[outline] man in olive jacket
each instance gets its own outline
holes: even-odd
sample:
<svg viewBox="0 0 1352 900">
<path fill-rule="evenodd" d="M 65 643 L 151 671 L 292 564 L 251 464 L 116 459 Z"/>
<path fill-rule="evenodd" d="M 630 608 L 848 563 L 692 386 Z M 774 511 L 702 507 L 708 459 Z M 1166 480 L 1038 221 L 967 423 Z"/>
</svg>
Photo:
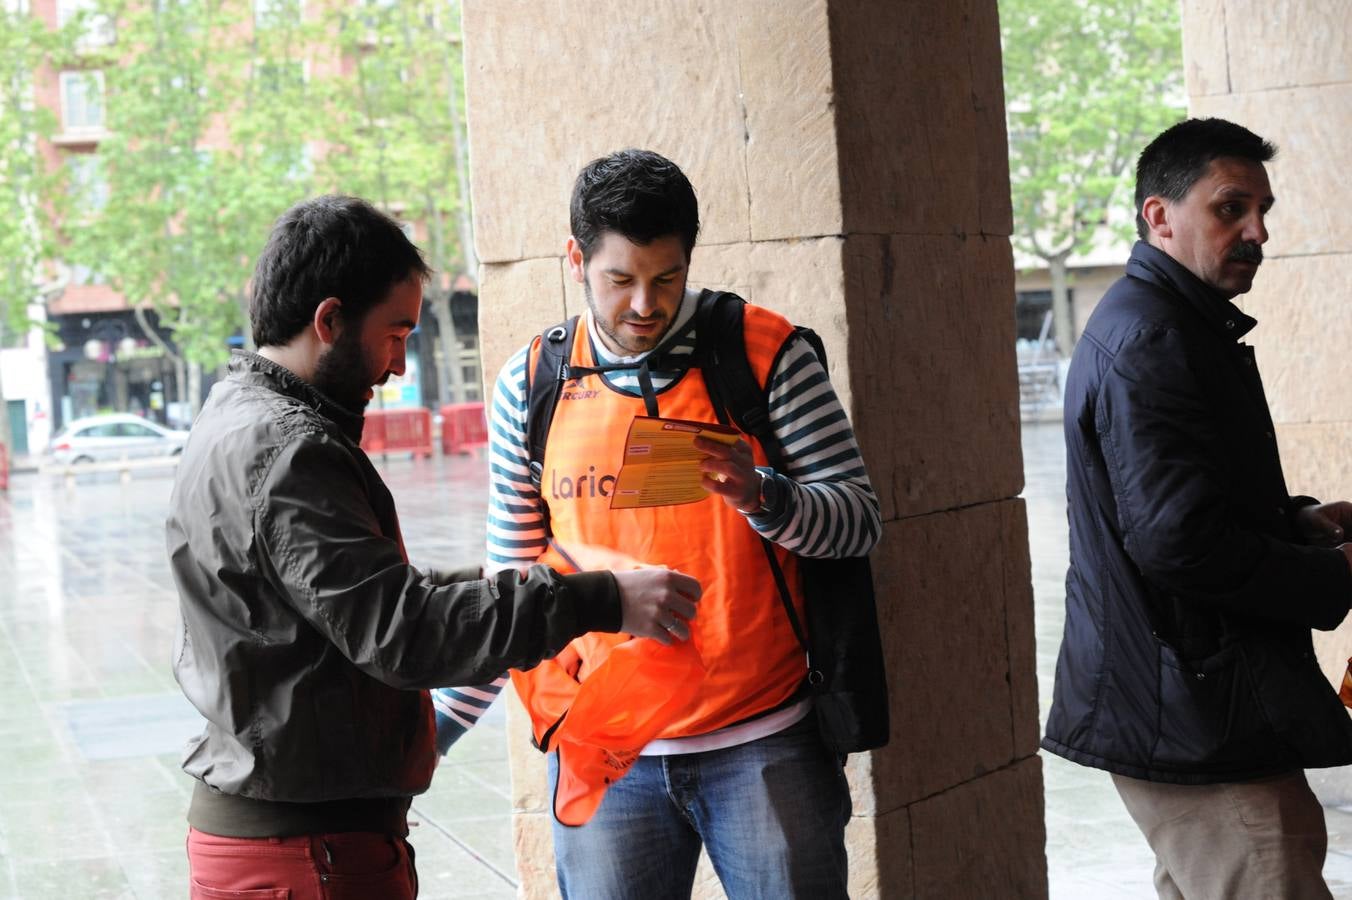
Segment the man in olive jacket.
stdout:
<svg viewBox="0 0 1352 900">
<path fill-rule="evenodd" d="M 1237 124 L 1211 119 L 1183 121 L 1146 147 L 1138 162 L 1136 198 L 1139 236 L 1125 273 L 1096 308 L 1072 355 L 1065 402 L 1071 561 L 1066 583 L 1067 615 L 1044 748 L 1079 763 L 1107 770 L 1158 858 L 1154 880 L 1161 898 L 1329 897 L 1321 872 L 1327 841 L 1322 810 L 1307 784 L 1303 768 L 1352 763 L 1352 723 L 1314 659 L 1310 629 L 1332 629 L 1344 619 L 1352 599 L 1352 546 L 1342 542 L 1352 505 L 1290 496 L 1252 348 L 1240 341 L 1257 323 L 1230 301 L 1250 288 L 1268 237 L 1264 218 L 1274 201 L 1264 166 L 1276 148 Z"/>
<path fill-rule="evenodd" d="M 365 408 L 375 385 L 404 371 L 406 338 L 417 326 L 428 269 L 397 223 L 359 199 L 331 196 L 301 203 L 279 219 L 257 264 L 249 309 L 258 353 L 237 353 L 195 423 L 178 470 L 167 527 L 168 549 L 183 620 L 174 644 L 174 672 L 185 694 L 206 719 L 206 730 L 187 747 L 183 768 L 198 781 L 190 806 L 188 850 L 194 898 L 238 891 L 289 890 L 293 900 L 345 890 L 352 896 L 410 899 L 417 890 L 406 819 L 410 798 L 428 787 L 436 757 L 430 686 L 489 679 L 507 667 L 530 667 L 587 631 L 620 631 L 670 642 L 661 622 L 694 614 L 699 585 L 687 576 L 659 569 L 560 576 L 542 565 L 481 580 L 478 569 L 455 573 L 420 572 L 407 562 L 392 497 L 359 445 Z"/>
</svg>

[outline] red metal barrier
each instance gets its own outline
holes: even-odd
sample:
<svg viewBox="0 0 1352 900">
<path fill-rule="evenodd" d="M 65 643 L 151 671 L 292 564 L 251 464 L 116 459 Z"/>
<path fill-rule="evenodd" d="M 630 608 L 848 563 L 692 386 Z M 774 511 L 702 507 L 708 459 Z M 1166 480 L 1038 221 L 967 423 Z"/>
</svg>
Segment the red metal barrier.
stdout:
<svg viewBox="0 0 1352 900">
<path fill-rule="evenodd" d="M 433 452 L 431 413 L 428 409 L 419 407 L 410 409 L 366 410 L 361 445 L 366 454 L 384 454 L 396 452 L 409 452 L 429 458 Z"/>
<path fill-rule="evenodd" d="M 5 443 L 0 442 L 0 491 L 7 491 L 9 479 L 9 460 L 8 449 Z"/>
<path fill-rule="evenodd" d="M 471 453 L 487 444 L 488 434 L 483 402 L 443 405 L 440 410 L 442 418 L 441 442 L 443 455 Z"/>
</svg>

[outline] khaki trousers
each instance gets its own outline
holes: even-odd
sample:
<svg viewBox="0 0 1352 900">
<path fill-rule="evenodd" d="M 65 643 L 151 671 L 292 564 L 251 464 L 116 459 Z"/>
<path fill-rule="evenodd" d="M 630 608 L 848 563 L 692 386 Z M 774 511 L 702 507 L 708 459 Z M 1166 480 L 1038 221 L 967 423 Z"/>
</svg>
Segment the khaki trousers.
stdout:
<svg viewBox="0 0 1352 900">
<path fill-rule="evenodd" d="M 1203 785 L 1159 784 L 1113 774 L 1113 781 L 1127 809 L 1156 854 L 1155 887 L 1162 900 L 1332 900 L 1322 874 L 1328 839 L 1322 808 L 1309 787 L 1303 771 L 1249 781 Z"/>
</svg>

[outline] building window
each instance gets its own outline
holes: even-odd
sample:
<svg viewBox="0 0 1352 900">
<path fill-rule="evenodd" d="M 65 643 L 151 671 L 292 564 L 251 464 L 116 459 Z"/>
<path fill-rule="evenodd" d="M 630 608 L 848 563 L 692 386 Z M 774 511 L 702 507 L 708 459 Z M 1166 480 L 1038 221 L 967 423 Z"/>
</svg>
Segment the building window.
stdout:
<svg viewBox="0 0 1352 900">
<path fill-rule="evenodd" d="M 82 31 L 77 43 L 78 49 L 88 49 L 109 46 L 115 41 L 115 30 L 112 18 L 105 14 L 97 12 L 96 0 L 58 0 L 57 7 L 58 26 L 64 28 L 81 17 L 83 22 Z"/>
<path fill-rule="evenodd" d="M 382 16 L 386 16 L 391 11 L 397 9 L 399 0 L 363 0 L 359 5 L 364 9 L 360 14 L 364 23 L 370 28 L 378 27 Z"/>
<path fill-rule="evenodd" d="M 107 281 L 102 274 L 83 264 L 69 264 L 70 284 L 74 286 L 104 285 Z M 105 200 L 106 198 L 106 184 L 105 186 Z"/>
<path fill-rule="evenodd" d="M 306 81 L 306 69 L 303 61 L 294 60 L 280 62 L 260 63 L 255 65 L 255 76 L 260 87 L 265 90 L 277 93 L 297 91 L 303 88 Z"/>
<path fill-rule="evenodd" d="M 1044 323 L 1047 329 L 1046 334 L 1049 339 L 1055 338 L 1048 319 L 1052 311 L 1052 294 L 1050 290 L 1038 290 L 1034 291 L 1019 291 L 1016 295 L 1016 335 L 1018 339 L 1036 342 L 1043 335 Z M 1073 300 L 1073 291 L 1068 291 L 1068 300 Z"/>
<path fill-rule="evenodd" d="M 70 195 L 75 213 L 86 214 L 99 211 L 107 204 L 109 197 L 109 190 L 101 159 L 96 153 L 75 153 L 67 156 L 66 161 L 70 183 Z"/>
<path fill-rule="evenodd" d="M 104 124 L 103 89 L 103 75 L 102 71 L 64 72 L 60 73 L 60 86 L 63 128 L 68 132 L 101 130 Z"/>
<path fill-rule="evenodd" d="M 290 154 L 291 162 L 287 170 L 287 178 L 289 182 L 304 182 L 313 177 L 314 171 L 313 151 L 311 145 L 307 142 L 294 149 Z"/>
<path fill-rule="evenodd" d="M 253 11 L 255 28 L 263 29 L 279 27 L 290 24 L 297 24 L 302 20 L 304 7 L 302 0 L 253 0 Z"/>
</svg>

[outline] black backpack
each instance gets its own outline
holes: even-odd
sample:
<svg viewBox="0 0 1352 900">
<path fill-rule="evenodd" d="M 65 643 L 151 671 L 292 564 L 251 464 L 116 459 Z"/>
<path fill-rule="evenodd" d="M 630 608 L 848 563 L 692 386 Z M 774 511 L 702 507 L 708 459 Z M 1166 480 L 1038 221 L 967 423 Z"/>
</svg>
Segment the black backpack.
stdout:
<svg viewBox="0 0 1352 900">
<path fill-rule="evenodd" d="M 830 559 L 799 557 L 807 623 L 806 633 L 791 602 L 788 585 L 768 539 L 761 542 L 790 623 L 807 656 L 808 672 L 800 694 L 810 696 L 824 742 L 838 756 L 878 748 L 888 743 L 890 726 L 886 677 L 870 566 L 867 556 Z M 744 299 L 730 293 L 704 290 L 696 310 L 696 352 L 678 367 L 701 367 L 719 422 L 732 425 L 761 442 L 772 468 L 783 472 L 783 453 L 769 422 L 768 391 L 757 383 L 746 354 L 743 330 Z M 578 318 L 574 317 L 543 332 L 534 372 L 528 369 L 528 401 L 526 431 L 532 481 L 539 490 L 542 479 L 545 444 L 562 388 L 571 377 L 569 361 Z M 818 334 L 800 325 L 795 333 L 807 341 L 825 369 L 826 352 Z M 546 536 L 551 535 L 548 506 L 542 503 Z"/>
</svg>

